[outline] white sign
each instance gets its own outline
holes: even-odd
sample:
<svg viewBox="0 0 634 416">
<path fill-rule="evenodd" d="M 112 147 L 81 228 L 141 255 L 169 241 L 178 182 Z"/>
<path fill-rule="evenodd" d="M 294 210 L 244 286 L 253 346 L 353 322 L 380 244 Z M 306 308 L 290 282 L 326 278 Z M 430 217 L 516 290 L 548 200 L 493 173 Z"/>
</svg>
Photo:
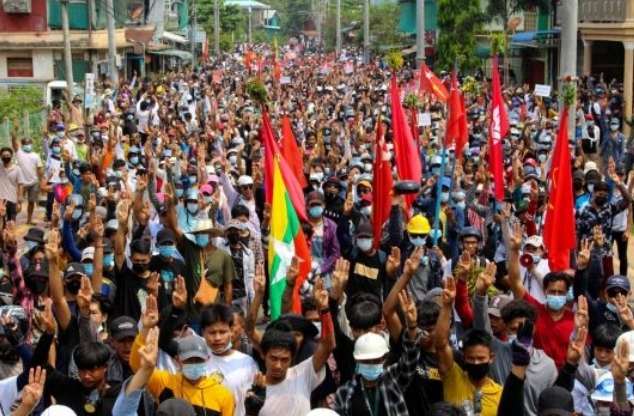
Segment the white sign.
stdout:
<svg viewBox="0 0 634 416">
<path fill-rule="evenodd" d="M 95 86 L 94 81 L 95 83 L 95 77 L 93 73 L 86 73 L 85 76 L 85 89 L 86 95 L 94 95 L 95 93 Z"/>
<path fill-rule="evenodd" d="M 535 86 L 535 95 L 542 97 L 550 97 L 552 89 L 552 86 L 549 85 L 537 84 Z"/>
<path fill-rule="evenodd" d="M 418 116 L 418 125 L 419 127 L 424 126 L 432 126 L 431 115 L 430 113 L 419 113 Z"/>
<path fill-rule="evenodd" d="M 291 82 L 291 77 L 289 76 L 284 76 L 280 78 L 280 83 L 281 85 L 290 84 Z"/>
</svg>

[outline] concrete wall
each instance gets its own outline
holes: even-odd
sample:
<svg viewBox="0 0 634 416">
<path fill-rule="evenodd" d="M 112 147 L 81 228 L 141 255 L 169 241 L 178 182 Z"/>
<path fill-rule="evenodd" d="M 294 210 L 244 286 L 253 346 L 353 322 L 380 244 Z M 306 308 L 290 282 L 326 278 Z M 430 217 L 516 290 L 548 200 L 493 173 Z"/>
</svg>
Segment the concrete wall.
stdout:
<svg viewBox="0 0 634 416">
<path fill-rule="evenodd" d="M 54 80 L 54 73 L 53 54 L 52 50 L 34 50 L 31 52 L 9 51 L 0 51 L 0 78 L 8 78 L 7 69 L 7 58 L 16 57 L 32 57 L 33 61 L 33 71 L 34 79 L 49 80 Z"/>
</svg>

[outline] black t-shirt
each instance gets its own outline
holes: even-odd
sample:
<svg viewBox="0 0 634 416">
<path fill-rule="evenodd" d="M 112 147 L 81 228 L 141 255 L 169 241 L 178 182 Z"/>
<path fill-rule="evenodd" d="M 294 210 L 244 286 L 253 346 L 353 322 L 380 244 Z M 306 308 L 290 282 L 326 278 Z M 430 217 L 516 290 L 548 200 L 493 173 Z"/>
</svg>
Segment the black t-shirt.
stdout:
<svg viewBox="0 0 634 416">
<path fill-rule="evenodd" d="M 359 384 L 355 389 L 352 395 L 348 412 L 347 413 L 348 416 L 387 416 L 387 413 L 383 399 L 381 396 L 379 386 L 371 387 L 363 387 Z M 375 407 L 378 407 L 378 415 L 373 414 Z M 365 389 L 366 396 L 364 396 L 362 389 Z"/>
<path fill-rule="evenodd" d="M 347 296 L 351 296 L 356 293 L 361 292 L 365 292 L 374 294 L 383 300 L 383 285 L 386 278 L 386 274 L 385 263 L 381 264 L 381 257 L 378 250 L 372 255 L 368 256 L 356 248 L 352 250 L 350 258 L 351 266 L 350 264 L 349 279 L 345 289 Z"/>
<path fill-rule="evenodd" d="M 174 258 L 171 262 L 165 262 L 159 255 L 155 255 L 151 259 L 149 268 L 151 272 L 159 272 L 162 285 L 165 289 L 168 300 L 171 298 L 175 280 L 178 275 L 185 277 L 185 271 L 186 267 L 184 262 L 182 260 Z"/>
<path fill-rule="evenodd" d="M 149 279 L 140 277 L 127 267 L 126 261 L 121 268 L 115 272 L 117 288 L 114 305 L 112 309 L 110 321 L 119 316 L 128 316 L 138 321 L 141 317 L 142 309 L 145 305 L 145 301 L 148 295 L 146 286 Z M 158 291 L 158 305 L 159 309 L 165 306 L 168 302 L 165 290 L 161 284 Z"/>
</svg>

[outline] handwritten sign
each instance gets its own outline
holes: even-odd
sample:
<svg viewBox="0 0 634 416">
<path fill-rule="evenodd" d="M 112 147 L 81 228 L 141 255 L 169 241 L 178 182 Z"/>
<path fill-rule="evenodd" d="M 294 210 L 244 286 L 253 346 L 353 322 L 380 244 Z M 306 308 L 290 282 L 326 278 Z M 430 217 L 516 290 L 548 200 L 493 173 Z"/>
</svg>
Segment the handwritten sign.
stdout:
<svg viewBox="0 0 634 416">
<path fill-rule="evenodd" d="M 535 86 L 535 95 L 542 97 L 550 97 L 552 90 L 552 86 L 549 85 L 537 84 Z"/>
<path fill-rule="evenodd" d="M 418 125 L 419 127 L 423 126 L 430 126 L 432 125 L 431 114 L 429 113 L 419 113 L 418 116 Z"/>
</svg>

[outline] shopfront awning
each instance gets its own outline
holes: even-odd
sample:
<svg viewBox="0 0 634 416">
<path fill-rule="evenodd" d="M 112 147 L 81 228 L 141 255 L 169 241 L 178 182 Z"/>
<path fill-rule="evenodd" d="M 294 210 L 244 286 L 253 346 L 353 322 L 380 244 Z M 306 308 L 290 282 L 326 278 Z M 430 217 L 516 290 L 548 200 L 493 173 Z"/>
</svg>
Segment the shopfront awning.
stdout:
<svg viewBox="0 0 634 416">
<path fill-rule="evenodd" d="M 181 44 L 185 44 L 189 42 L 189 40 L 183 36 L 166 31 L 164 31 L 163 34 L 162 38 L 165 40 Z"/>
<path fill-rule="evenodd" d="M 191 60 L 193 59 L 193 55 L 189 52 L 175 49 L 167 49 L 169 50 L 155 51 L 148 51 L 148 53 L 151 53 L 157 55 L 161 55 L 174 56 L 179 58 L 184 61 Z"/>
<path fill-rule="evenodd" d="M 521 44 L 527 44 L 540 41 L 546 40 L 550 38 L 555 37 L 560 35 L 561 31 L 557 29 L 552 30 L 536 31 L 532 31 L 520 32 L 513 35 L 510 39 L 510 43 Z"/>
</svg>

